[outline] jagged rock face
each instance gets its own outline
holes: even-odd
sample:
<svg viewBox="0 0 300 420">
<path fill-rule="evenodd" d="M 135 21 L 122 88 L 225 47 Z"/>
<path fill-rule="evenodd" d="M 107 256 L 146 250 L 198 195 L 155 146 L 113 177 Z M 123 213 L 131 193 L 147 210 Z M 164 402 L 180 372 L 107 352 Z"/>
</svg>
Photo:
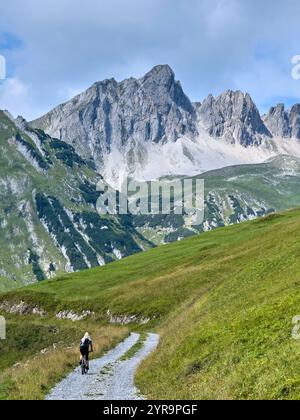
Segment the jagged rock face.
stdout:
<svg viewBox="0 0 300 420">
<path fill-rule="evenodd" d="M 284 104 L 279 104 L 271 108 L 268 114 L 265 118 L 265 123 L 267 127 L 272 134 L 277 137 L 284 137 L 282 138 L 290 137 L 291 133 L 290 127 L 289 116 L 285 109 Z"/>
<path fill-rule="evenodd" d="M 257 145 L 261 144 L 265 137 L 272 137 L 264 124 L 261 118 L 258 110 L 251 98 L 249 94 L 244 94 L 239 91 L 234 92 L 229 90 L 215 98 L 211 95 L 200 105 L 197 106 L 198 119 L 200 124 L 208 131 L 210 135 L 217 138 L 221 137 L 232 143 L 238 143 L 244 146 Z"/>
<path fill-rule="evenodd" d="M 276 155 L 285 154 L 300 155 L 300 143 L 281 141 L 286 137 L 300 138 L 300 105 L 294 106 L 290 112 L 286 112 L 281 104 L 272 109 L 269 114 L 262 119 L 257 108 L 249 94 L 228 90 L 216 98 L 210 95 L 202 102 L 191 103 L 168 65 L 155 67 L 141 79 L 131 78 L 119 83 L 112 79 L 96 83 L 86 91 L 68 102 L 59 106 L 41 118 L 31 123 L 31 127 L 42 129 L 51 136 L 58 138 L 73 146 L 77 154 L 83 159 L 92 158 L 97 170 L 107 182 L 117 189 L 121 189 L 124 181 L 127 177 L 148 180 L 171 175 L 193 175 L 227 166 L 245 163 L 260 163 Z M 17 122 L 21 128 L 24 123 L 21 119 Z"/>
<path fill-rule="evenodd" d="M 162 176 L 199 173 L 231 164 L 247 162 L 244 150 L 230 150 L 227 146 L 236 145 L 246 147 L 256 146 L 267 143 L 272 137 L 262 120 L 258 111 L 250 96 L 239 91 L 235 92 L 229 90 L 216 98 L 211 95 L 202 103 L 191 103 L 168 65 L 155 67 L 141 79 L 132 78 L 119 83 L 112 79 L 96 83 L 89 89 L 65 104 L 59 106 L 41 118 L 30 123 L 32 127 L 41 129 L 50 135 L 71 144 L 82 158 L 92 158 L 99 173 L 114 187 L 119 189 L 128 176 L 140 179 L 155 179 Z M 210 137 L 222 140 L 226 149 L 216 153 L 214 143 L 206 140 Z M 233 154 L 239 155 L 233 158 Z"/>
<path fill-rule="evenodd" d="M 72 100 L 58 107 L 39 119 L 32 122 L 31 126 L 45 130 L 50 135 L 61 139 L 73 145 L 78 153 L 85 157 L 93 157 L 98 162 L 116 146 L 120 150 L 138 144 L 174 142 L 185 136 L 193 140 L 198 135 L 198 123 L 213 137 L 222 138 L 231 143 L 238 143 L 244 146 L 256 145 L 261 143 L 265 137 L 272 137 L 261 118 L 258 110 L 250 96 L 239 91 L 235 92 L 228 90 L 215 99 L 211 94 L 203 103 L 192 104 L 183 91 L 180 82 L 176 81 L 174 73 L 168 65 L 155 67 L 141 79 L 132 78 L 119 83 L 112 79 L 96 83 L 86 91 Z"/>
<path fill-rule="evenodd" d="M 155 67 L 141 79 L 130 78 L 119 83 L 112 79 L 96 83 L 87 90 L 70 101 L 57 107 L 44 116 L 32 122 L 31 126 L 43 130 L 53 137 L 59 138 L 74 146 L 77 153 L 84 157 L 92 157 L 99 168 L 103 168 L 105 158 L 115 149 L 125 157 L 126 165 L 135 167 L 134 160 L 147 161 L 147 148 L 149 144 L 160 145 L 175 142 L 179 139 L 187 138 L 193 141 L 198 138 L 199 132 L 203 129 L 213 138 L 222 139 L 231 144 L 239 144 L 246 147 L 260 145 L 275 137 L 300 139 L 300 104 L 293 106 L 290 111 L 286 111 L 283 104 L 272 107 L 267 115 L 262 118 L 250 95 L 237 91 L 227 90 L 216 98 L 210 95 L 202 102 L 191 103 L 183 91 L 180 82 L 176 81 L 174 73 L 168 65 L 163 65 Z M 22 127 L 23 122 L 21 118 L 18 122 Z"/>
<path fill-rule="evenodd" d="M 157 66 L 139 80 L 131 78 L 118 84 L 114 79 L 96 83 L 89 89 L 69 102 L 56 108 L 45 116 L 35 121 L 31 125 L 44 130 L 52 136 L 57 137 L 72 144 L 80 154 L 86 157 L 102 158 L 116 146 L 120 149 L 131 142 L 140 143 L 148 142 L 163 143 L 167 141 L 175 141 L 180 137 L 185 135 L 192 137 L 197 134 L 195 109 L 183 91 L 179 82 L 175 80 L 175 75 L 169 66 Z"/>
<path fill-rule="evenodd" d="M 300 104 L 294 105 L 290 110 L 286 110 L 284 104 L 279 104 L 270 109 L 269 113 L 265 116 L 264 121 L 269 130 L 274 137 L 289 138 L 300 139 Z"/>
<path fill-rule="evenodd" d="M 297 104 L 293 106 L 290 112 L 289 118 L 290 122 L 291 136 L 293 138 L 300 139 L 300 104 Z"/>
</svg>

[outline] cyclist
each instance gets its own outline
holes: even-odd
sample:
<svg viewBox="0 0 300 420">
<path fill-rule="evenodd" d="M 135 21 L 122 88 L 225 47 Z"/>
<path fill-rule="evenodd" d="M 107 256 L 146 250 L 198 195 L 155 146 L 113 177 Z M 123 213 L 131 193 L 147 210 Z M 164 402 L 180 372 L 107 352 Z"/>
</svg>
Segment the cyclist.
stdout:
<svg viewBox="0 0 300 420">
<path fill-rule="evenodd" d="M 81 338 L 80 345 L 80 352 L 81 354 L 80 363 L 81 365 L 83 360 L 84 356 L 87 364 L 87 370 L 89 370 L 89 353 L 92 352 L 93 352 L 93 343 L 89 333 L 87 331 L 82 339 Z"/>
</svg>

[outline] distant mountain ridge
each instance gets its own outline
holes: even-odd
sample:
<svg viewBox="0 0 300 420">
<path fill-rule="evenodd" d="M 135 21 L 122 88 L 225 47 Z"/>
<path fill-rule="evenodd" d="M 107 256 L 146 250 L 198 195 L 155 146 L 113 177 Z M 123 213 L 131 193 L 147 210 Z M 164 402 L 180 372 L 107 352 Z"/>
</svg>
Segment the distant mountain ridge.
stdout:
<svg viewBox="0 0 300 420">
<path fill-rule="evenodd" d="M 296 105 L 289 111 L 285 111 L 282 105 L 277 105 L 265 116 L 261 116 L 250 95 L 239 91 L 227 90 L 216 98 L 210 95 L 201 103 L 192 103 L 184 92 L 180 82 L 176 81 L 174 72 L 167 64 L 155 67 L 140 79 L 130 78 L 119 83 L 112 79 L 96 83 L 84 92 L 64 104 L 60 105 L 42 117 L 31 122 L 31 126 L 39 129 L 72 145 L 80 156 L 94 160 L 96 167 L 114 187 L 119 187 L 124 177 L 129 175 L 136 178 L 151 179 L 167 175 L 191 175 L 236 164 L 259 163 L 280 154 L 300 155 L 300 105 Z"/>
</svg>

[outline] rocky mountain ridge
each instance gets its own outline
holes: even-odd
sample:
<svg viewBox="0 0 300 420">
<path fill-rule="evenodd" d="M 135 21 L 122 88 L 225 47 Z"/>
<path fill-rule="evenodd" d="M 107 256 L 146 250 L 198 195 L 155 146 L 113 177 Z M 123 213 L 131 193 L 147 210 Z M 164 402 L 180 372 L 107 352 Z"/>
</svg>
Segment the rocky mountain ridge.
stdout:
<svg viewBox="0 0 300 420">
<path fill-rule="evenodd" d="M 269 130 L 272 136 L 282 138 L 291 138 L 300 139 L 300 104 L 296 104 L 289 109 L 286 109 L 284 104 L 281 103 L 271 108 L 269 112 L 264 118 L 264 122 L 266 126 Z"/>
<path fill-rule="evenodd" d="M 100 173 L 115 187 L 119 187 L 123 179 L 128 175 L 136 178 L 151 179 L 167 175 L 191 175 L 236 164 L 260 163 L 279 154 L 289 154 L 293 156 L 300 156 L 300 105 L 296 105 L 288 112 L 280 104 L 270 110 L 267 116 L 261 116 L 250 95 L 239 91 L 227 90 L 216 98 L 210 95 L 201 103 L 192 103 L 184 92 L 172 69 L 167 64 L 155 67 L 140 79 L 130 78 L 119 83 L 113 79 L 98 82 L 81 94 L 31 123 L 32 127 L 42 129 L 48 134 L 72 145 L 81 157 L 93 160 Z M 290 143 L 275 141 L 279 138 L 294 140 Z"/>
</svg>

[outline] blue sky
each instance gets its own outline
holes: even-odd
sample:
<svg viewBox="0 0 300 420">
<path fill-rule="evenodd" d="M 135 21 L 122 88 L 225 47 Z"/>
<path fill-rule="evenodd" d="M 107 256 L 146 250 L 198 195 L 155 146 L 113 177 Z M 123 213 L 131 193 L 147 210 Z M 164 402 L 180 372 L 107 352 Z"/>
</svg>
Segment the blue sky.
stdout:
<svg viewBox="0 0 300 420">
<path fill-rule="evenodd" d="M 210 93 L 217 94 L 228 88 L 249 92 L 262 112 L 277 102 L 284 102 L 289 105 L 300 101 L 300 80 L 296 81 L 291 78 L 292 56 L 300 54 L 300 2 L 295 0 L 94 0 L 2 0 L 0 18 L 0 54 L 7 58 L 7 79 L 0 82 L 0 109 L 8 109 L 15 115 L 21 114 L 28 119 L 37 117 L 88 87 L 95 81 L 113 77 L 119 80 L 133 76 L 140 77 L 156 64 L 168 64 L 173 68 L 185 91 L 192 100 L 200 101 Z"/>
</svg>

